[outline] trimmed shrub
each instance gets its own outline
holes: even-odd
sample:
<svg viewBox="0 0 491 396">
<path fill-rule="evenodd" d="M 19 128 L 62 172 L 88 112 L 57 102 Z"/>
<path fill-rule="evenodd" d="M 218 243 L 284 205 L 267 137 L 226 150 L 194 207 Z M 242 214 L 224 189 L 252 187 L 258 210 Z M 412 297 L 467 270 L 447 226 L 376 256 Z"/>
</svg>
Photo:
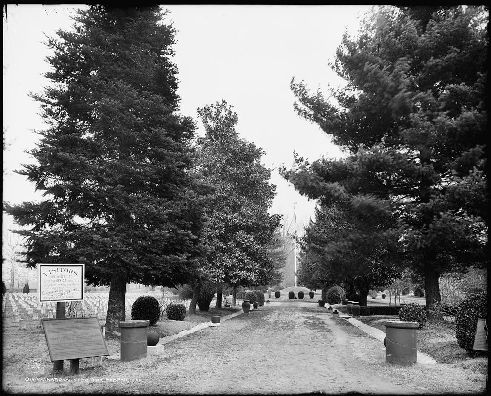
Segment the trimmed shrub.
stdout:
<svg viewBox="0 0 491 396">
<path fill-rule="evenodd" d="M 413 293 L 415 297 L 423 297 L 425 296 L 424 291 L 422 288 L 418 287 L 417 286 L 414 290 L 414 293 Z"/>
<path fill-rule="evenodd" d="M 360 309 L 361 307 L 357 304 L 353 304 L 351 307 L 351 312 L 353 316 L 360 316 Z M 349 308 L 349 305 L 348 306 Z"/>
<path fill-rule="evenodd" d="M 360 306 L 360 316 L 369 316 L 370 314 L 370 308 L 367 306 Z"/>
<path fill-rule="evenodd" d="M 369 311 L 369 315 L 398 315 L 399 312 L 402 306 L 396 306 L 392 305 L 390 306 L 386 306 L 380 305 L 382 306 L 372 306 L 368 307 Z"/>
<path fill-rule="evenodd" d="M 328 289 L 328 290 L 326 294 L 327 300 L 327 301 L 330 305 L 337 304 L 341 303 L 345 297 L 345 293 L 343 288 L 337 285 L 335 285 Z"/>
<path fill-rule="evenodd" d="M 384 299 L 386 298 L 386 294 L 383 293 L 381 296 L 383 300 Z"/>
<path fill-rule="evenodd" d="M 427 320 L 427 315 L 425 307 L 421 305 L 413 303 L 411 303 L 402 306 L 398 314 L 400 319 L 403 321 L 413 321 L 419 323 L 419 328 L 422 328 L 425 324 Z"/>
<path fill-rule="evenodd" d="M 289 299 L 295 299 L 296 297 L 295 298 L 295 293 L 292 291 L 290 291 L 289 294 Z"/>
<path fill-rule="evenodd" d="M 440 303 L 435 303 L 431 308 L 428 313 L 431 318 L 431 319 L 442 320 L 444 319 L 444 316 L 451 316 L 455 317 L 457 314 L 459 304 L 454 304 L 446 303 L 448 304 Z"/>
<path fill-rule="evenodd" d="M 478 319 L 479 318 L 487 318 L 487 291 L 481 291 L 483 292 L 468 295 L 458 306 L 456 318 L 456 337 L 459 346 L 469 352 L 472 352 Z"/>
<path fill-rule="evenodd" d="M 404 296 L 408 295 L 410 290 L 408 290 L 410 289 L 406 287 L 402 289 L 401 294 Z"/>
<path fill-rule="evenodd" d="M 336 308 L 339 312 L 347 314 L 351 314 L 351 310 L 350 306 L 346 305 L 344 306 L 340 306 Z"/>
<path fill-rule="evenodd" d="M 29 294 L 30 290 L 29 285 L 26 283 L 23 288 L 23 293 L 25 293 Z"/>
<path fill-rule="evenodd" d="M 156 298 L 152 296 L 139 296 L 135 301 L 132 306 L 131 311 L 131 316 L 132 320 L 150 320 L 150 326 L 155 325 L 160 318 L 161 312 L 160 304 Z"/>
<path fill-rule="evenodd" d="M 309 294 L 310 299 L 313 299 L 315 294 L 313 291 L 310 291 Z"/>
<path fill-rule="evenodd" d="M 458 306 L 457 304 L 453 304 L 447 303 L 449 304 L 443 304 L 442 302 L 441 307 L 441 308 L 443 315 L 448 316 L 456 316 L 458 311 Z"/>
<path fill-rule="evenodd" d="M 2 283 L 2 295 L 4 295 L 6 293 L 7 289 L 5 284 L 3 280 Z"/>
<path fill-rule="evenodd" d="M 264 306 L 265 299 L 264 294 L 261 290 L 256 290 L 254 291 L 255 293 L 257 298 L 256 300 L 259 306 Z"/>
<path fill-rule="evenodd" d="M 244 300 L 249 300 L 250 304 L 253 305 L 255 301 L 256 303 L 257 301 L 257 294 L 253 291 L 246 291 L 244 298 Z"/>
<path fill-rule="evenodd" d="M 275 298 L 280 298 L 281 293 L 279 292 L 281 291 L 275 291 Z"/>
<path fill-rule="evenodd" d="M 182 321 L 185 319 L 186 311 L 186 307 L 182 304 L 178 304 L 170 303 L 166 308 L 166 314 L 168 319 Z"/>
<path fill-rule="evenodd" d="M 298 297 L 299 299 L 303 299 L 304 297 L 304 293 L 303 291 L 299 291 L 298 293 Z"/>
<path fill-rule="evenodd" d="M 324 307 L 325 305 L 325 301 L 323 300 L 318 300 L 318 304 L 320 307 Z"/>
</svg>

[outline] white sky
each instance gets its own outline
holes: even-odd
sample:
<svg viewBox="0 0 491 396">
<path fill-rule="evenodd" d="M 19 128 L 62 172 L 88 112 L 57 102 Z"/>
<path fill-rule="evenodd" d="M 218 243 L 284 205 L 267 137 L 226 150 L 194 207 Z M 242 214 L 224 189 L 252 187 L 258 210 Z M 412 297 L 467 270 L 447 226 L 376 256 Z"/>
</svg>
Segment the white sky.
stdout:
<svg viewBox="0 0 491 396">
<path fill-rule="evenodd" d="M 342 153 L 318 127 L 299 117 L 293 109 L 294 96 L 289 87 L 291 78 L 304 80 L 312 90 L 342 83 L 329 67 L 327 62 L 334 59 L 335 51 L 345 30 L 355 33 L 359 18 L 371 6 L 256 6 L 174 5 L 164 7 L 171 11 L 166 20 L 173 22 L 177 30 L 174 60 L 178 65 L 180 83 L 178 92 L 181 98 L 181 113 L 197 119 L 196 108 L 224 99 L 233 106 L 239 117 L 238 130 L 241 137 L 253 142 L 265 151 L 264 164 L 273 170 L 272 182 L 277 185 L 277 193 L 271 212 L 284 214 L 287 225 L 292 222 L 294 205 L 297 219 L 297 229 L 300 234 L 313 212 L 314 203 L 296 193 L 293 187 L 279 176 L 276 169 L 284 163 L 288 168 L 293 162 L 293 151 L 312 161 L 322 156 L 337 157 Z M 4 171 L 3 200 L 12 203 L 40 199 L 41 195 L 25 178 L 12 172 L 23 164 L 34 161 L 25 151 L 34 148 L 38 138 L 34 131 L 43 128 L 43 122 L 39 115 L 39 105 L 28 96 L 28 92 L 40 92 L 47 82 L 42 75 L 50 69 L 44 58 L 50 54 L 43 43 L 45 34 L 52 37 L 57 29 L 70 29 L 72 22 L 68 15 L 73 14 L 74 5 L 8 5 L 7 19 L 3 18 L 3 129 L 8 149 L 4 153 Z M 4 239 L 8 228 L 12 227 L 12 220 L 4 216 Z"/>
</svg>

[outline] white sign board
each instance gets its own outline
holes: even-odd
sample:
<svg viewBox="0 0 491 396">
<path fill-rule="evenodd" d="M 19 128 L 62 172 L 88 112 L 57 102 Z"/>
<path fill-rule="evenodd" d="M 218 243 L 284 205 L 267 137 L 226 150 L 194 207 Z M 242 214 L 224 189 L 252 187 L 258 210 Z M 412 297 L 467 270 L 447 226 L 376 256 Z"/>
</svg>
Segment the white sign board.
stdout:
<svg viewBox="0 0 491 396">
<path fill-rule="evenodd" d="M 84 286 L 85 264 L 38 264 L 38 294 L 40 302 L 80 301 L 84 299 Z"/>
</svg>

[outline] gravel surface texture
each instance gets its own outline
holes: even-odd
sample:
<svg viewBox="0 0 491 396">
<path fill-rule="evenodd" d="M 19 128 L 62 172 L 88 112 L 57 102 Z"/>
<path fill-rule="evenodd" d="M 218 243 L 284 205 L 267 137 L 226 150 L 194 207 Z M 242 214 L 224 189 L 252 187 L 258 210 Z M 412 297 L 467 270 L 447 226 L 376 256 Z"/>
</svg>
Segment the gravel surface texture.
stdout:
<svg viewBox="0 0 491 396">
<path fill-rule="evenodd" d="M 101 365 L 85 369 L 76 377 L 63 377 L 59 381 L 39 376 L 27 381 L 16 373 L 4 369 L 3 389 L 12 392 L 59 393 L 103 393 L 238 394 L 288 394 L 313 392 L 336 393 L 414 394 L 481 393 L 485 391 L 485 375 L 473 373 L 445 364 L 402 366 L 389 365 L 385 361 L 385 350 L 381 342 L 370 337 L 344 320 L 334 317 L 324 309 L 305 302 L 277 303 L 271 302 L 259 310 L 238 316 L 223 323 L 217 327 L 209 327 L 164 345 L 159 354 L 151 354 L 146 359 L 130 362 L 104 360 Z"/>
</svg>

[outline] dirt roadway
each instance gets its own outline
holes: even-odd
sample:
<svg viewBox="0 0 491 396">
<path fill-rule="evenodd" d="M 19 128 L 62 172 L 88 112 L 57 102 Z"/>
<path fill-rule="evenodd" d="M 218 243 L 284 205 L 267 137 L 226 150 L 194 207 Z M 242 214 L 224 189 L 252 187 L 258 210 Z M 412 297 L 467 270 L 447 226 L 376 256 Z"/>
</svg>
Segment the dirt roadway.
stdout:
<svg viewBox="0 0 491 396">
<path fill-rule="evenodd" d="M 482 377 L 470 378 L 450 365 L 439 364 L 428 366 L 417 364 L 411 367 L 392 366 L 385 363 L 385 351 L 381 343 L 338 318 L 334 318 L 323 309 L 306 302 L 269 303 L 257 311 L 232 319 L 215 328 L 209 328 L 167 344 L 159 355 L 153 355 L 135 362 L 105 361 L 102 368 L 80 374 L 76 378 L 57 383 L 38 380 L 34 383 L 4 377 L 4 388 L 13 392 L 57 392 L 160 393 L 210 394 L 223 393 L 236 394 L 240 393 L 277 394 L 308 393 L 312 392 L 339 393 L 353 392 L 383 394 L 408 394 L 477 393 L 484 392 L 484 382 Z"/>
</svg>

